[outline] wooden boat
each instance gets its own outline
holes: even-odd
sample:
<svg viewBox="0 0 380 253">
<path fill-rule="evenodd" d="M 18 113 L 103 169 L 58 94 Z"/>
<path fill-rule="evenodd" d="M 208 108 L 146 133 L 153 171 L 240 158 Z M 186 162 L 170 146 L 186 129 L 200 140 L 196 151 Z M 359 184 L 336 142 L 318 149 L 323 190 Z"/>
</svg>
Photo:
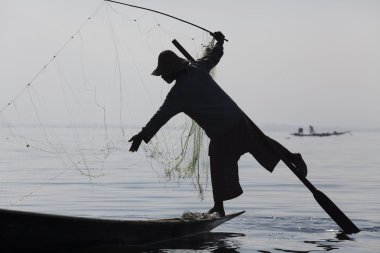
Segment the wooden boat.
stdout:
<svg viewBox="0 0 380 253">
<path fill-rule="evenodd" d="M 339 132 L 333 131 L 335 132 L 317 133 L 308 134 L 298 133 L 291 133 L 292 135 L 300 137 L 322 137 L 337 136 L 342 135 L 350 132 L 348 131 L 343 132 Z"/>
<path fill-rule="evenodd" d="M 215 217 L 211 216 L 196 218 L 181 218 L 150 220 L 117 220 L 77 217 L 29 212 L 0 209 L 0 249 L 73 249 L 84 248 L 89 246 L 100 245 L 143 246 L 195 235 L 202 233 L 208 232 L 227 221 L 244 213 L 244 211 L 227 215 L 224 217 Z"/>
</svg>

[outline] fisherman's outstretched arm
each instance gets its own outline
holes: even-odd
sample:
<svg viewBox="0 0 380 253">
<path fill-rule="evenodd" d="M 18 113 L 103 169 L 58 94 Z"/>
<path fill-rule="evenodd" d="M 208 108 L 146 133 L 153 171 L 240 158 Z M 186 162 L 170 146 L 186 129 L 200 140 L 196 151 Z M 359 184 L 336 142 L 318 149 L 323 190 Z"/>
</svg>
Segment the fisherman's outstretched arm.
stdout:
<svg viewBox="0 0 380 253">
<path fill-rule="evenodd" d="M 164 102 L 155 114 L 146 125 L 147 126 L 143 127 L 140 133 L 142 138 L 147 144 L 153 136 L 158 132 L 160 128 L 164 125 L 174 116 L 182 111 L 183 105 L 182 98 L 175 92 L 171 90 L 168 94 Z"/>
<path fill-rule="evenodd" d="M 141 132 L 140 132 L 145 143 L 148 143 L 153 136 L 158 132 L 160 128 L 166 124 L 171 118 L 180 112 L 179 108 L 175 106 L 169 106 L 165 104 L 163 104 L 151 119 L 142 130 Z"/>
<path fill-rule="evenodd" d="M 176 99 L 172 99 L 169 94 L 164 103 L 155 114 L 141 131 L 130 139 L 129 142 L 133 142 L 130 149 L 131 152 L 137 152 L 142 141 L 148 143 L 154 135 L 158 132 L 161 127 L 167 123 L 170 119 L 181 111 L 182 105 Z"/>
</svg>

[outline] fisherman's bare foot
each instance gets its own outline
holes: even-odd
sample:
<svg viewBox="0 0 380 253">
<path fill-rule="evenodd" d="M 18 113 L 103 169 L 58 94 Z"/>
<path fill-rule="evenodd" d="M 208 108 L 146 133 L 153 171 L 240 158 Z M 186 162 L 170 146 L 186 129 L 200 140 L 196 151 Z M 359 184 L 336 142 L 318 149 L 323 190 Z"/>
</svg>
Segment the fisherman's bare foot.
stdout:
<svg viewBox="0 0 380 253">
<path fill-rule="evenodd" d="M 211 208 L 208 212 L 210 214 L 217 213 L 220 217 L 224 217 L 225 215 L 225 211 L 223 209 L 221 210 L 214 209 L 216 208 L 215 207 Z"/>
<path fill-rule="evenodd" d="M 219 217 L 224 217 L 225 215 L 224 207 L 223 202 L 219 202 L 215 203 L 214 207 L 209 210 L 208 212 L 209 214 L 216 213 L 217 213 L 221 216 Z"/>
<path fill-rule="evenodd" d="M 307 175 L 308 169 L 307 171 L 307 166 L 300 153 L 294 153 L 291 161 L 294 165 L 300 174 L 301 176 L 306 177 Z"/>
</svg>

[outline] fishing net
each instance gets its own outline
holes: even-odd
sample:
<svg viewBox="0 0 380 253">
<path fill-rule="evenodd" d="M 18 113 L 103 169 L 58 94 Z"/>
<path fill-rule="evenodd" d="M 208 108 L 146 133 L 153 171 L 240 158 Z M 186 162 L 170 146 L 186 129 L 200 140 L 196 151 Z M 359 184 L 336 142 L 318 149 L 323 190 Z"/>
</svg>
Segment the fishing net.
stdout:
<svg viewBox="0 0 380 253">
<path fill-rule="evenodd" d="M 211 214 L 207 213 L 201 213 L 197 212 L 185 211 L 182 215 L 181 219 L 182 218 L 184 220 L 207 220 L 211 219 L 220 218 L 220 216 L 219 214 L 215 212 Z"/>
<path fill-rule="evenodd" d="M 115 152 L 124 152 L 126 166 L 133 166 L 133 154 L 128 152 L 130 145 L 127 140 L 141 129 L 160 106 L 171 87 L 158 78 L 150 75 L 156 64 L 158 54 L 165 49 L 175 50 L 171 42 L 175 38 L 195 57 L 199 57 L 213 45 L 208 34 L 146 11 L 136 10 L 127 8 L 117 9 L 103 2 L 93 15 L 85 21 L 38 73 L 7 101 L 2 101 L 4 105 L 0 112 L 0 136 L 9 153 L 3 154 L 2 162 L 7 163 L 7 156 L 21 155 L 26 162 L 13 173 L 14 177 L 39 178 L 41 183 L 28 189 L 19 189 L 24 193 L 17 198 L 20 201 L 36 192 L 47 183 L 56 180 L 68 173 L 78 173 L 88 178 L 90 183 L 93 178 L 102 177 L 107 171 L 107 167 L 112 165 Z M 204 198 L 204 190 L 207 185 L 208 172 L 207 139 L 202 129 L 193 121 L 183 114 L 179 114 L 169 121 L 148 144 L 143 144 L 142 149 L 149 163 L 162 181 L 174 181 L 191 180 L 200 197 Z M 33 168 L 43 169 L 43 175 L 33 175 Z M 2 179 L 2 186 L 8 180 L 13 179 Z"/>
</svg>

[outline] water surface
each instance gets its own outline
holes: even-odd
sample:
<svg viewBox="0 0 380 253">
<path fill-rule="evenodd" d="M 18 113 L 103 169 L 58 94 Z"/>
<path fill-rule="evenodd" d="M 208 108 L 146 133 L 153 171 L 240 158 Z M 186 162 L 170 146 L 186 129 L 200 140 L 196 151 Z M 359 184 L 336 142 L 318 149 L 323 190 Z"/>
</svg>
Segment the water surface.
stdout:
<svg viewBox="0 0 380 253">
<path fill-rule="evenodd" d="M 337 137 L 313 138 L 292 137 L 287 132 L 268 132 L 268 135 L 282 143 L 291 150 L 302 153 L 309 167 L 309 180 L 320 190 L 330 197 L 362 231 L 353 235 L 344 235 L 340 233 L 339 228 L 327 215 L 315 201 L 312 195 L 292 173 L 281 163 L 272 174 L 263 169 L 250 155 L 244 155 L 240 161 L 240 176 L 244 194 L 240 197 L 225 203 L 227 213 L 245 210 L 245 214 L 225 224 L 208 234 L 177 242 L 168 243 L 152 249 L 137 249 L 137 251 L 156 252 L 322 252 L 326 251 L 352 253 L 378 252 L 380 237 L 380 197 L 380 133 L 372 132 L 355 132 L 351 135 L 345 135 Z M 150 219 L 179 217 L 186 210 L 203 212 L 212 206 L 211 186 L 208 186 L 203 202 L 198 196 L 191 182 L 163 182 L 142 152 L 129 155 L 127 148 L 114 150 L 101 169 L 93 173 L 97 176 L 90 178 L 81 174 L 78 170 L 69 166 L 59 164 L 54 156 L 28 148 L 19 149 L 19 144 L 9 137 L 6 129 L 1 129 L 0 160 L 0 208 L 89 217 L 97 217 L 113 219 Z M 116 248 L 114 252 L 131 252 L 122 248 Z M 111 252 L 109 248 L 103 252 Z M 63 137 L 62 141 L 69 141 Z"/>
</svg>

